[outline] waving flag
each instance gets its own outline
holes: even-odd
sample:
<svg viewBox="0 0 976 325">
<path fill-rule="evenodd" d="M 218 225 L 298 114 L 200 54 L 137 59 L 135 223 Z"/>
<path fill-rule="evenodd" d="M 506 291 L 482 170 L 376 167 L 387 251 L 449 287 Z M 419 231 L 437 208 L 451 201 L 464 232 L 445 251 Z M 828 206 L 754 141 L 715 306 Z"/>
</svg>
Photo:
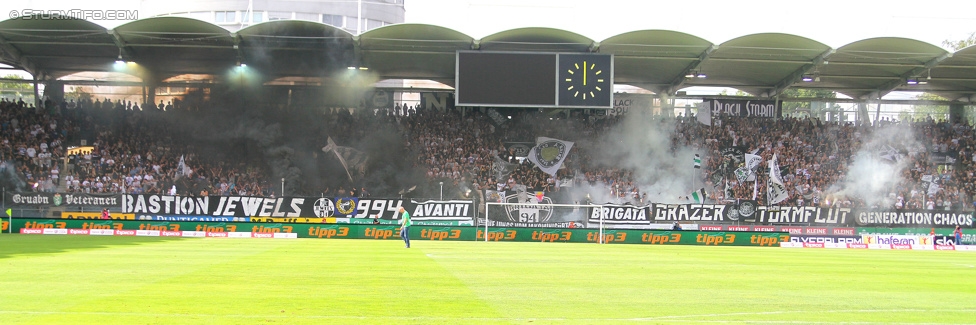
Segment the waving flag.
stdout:
<svg viewBox="0 0 976 325">
<path fill-rule="evenodd" d="M 531 149 L 527 158 L 544 172 L 551 175 L 555 175 L 558 170 L 562 165 L 574 143 L 557 139 L 544 137 L 538 137 L 536 141 L 537 145 Z"/>
</svg>

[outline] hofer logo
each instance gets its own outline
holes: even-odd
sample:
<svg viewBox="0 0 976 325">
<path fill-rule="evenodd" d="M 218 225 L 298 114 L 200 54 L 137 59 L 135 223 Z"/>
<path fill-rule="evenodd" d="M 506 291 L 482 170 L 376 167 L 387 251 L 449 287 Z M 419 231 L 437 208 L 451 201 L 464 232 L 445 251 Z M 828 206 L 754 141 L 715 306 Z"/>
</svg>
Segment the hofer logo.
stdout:
<svg viewBox="0 0 976 325">
<path fill-rule="evenodd" d="M 865 244 L 894 245 L 910 245 L 921 244 L 918 238 L 926 238 L 923 236 L 895 235 L 863 235 L 862 238 Z M 929 240 L 929 244 L 931 244 L 931 240 Z"/>
</svg>

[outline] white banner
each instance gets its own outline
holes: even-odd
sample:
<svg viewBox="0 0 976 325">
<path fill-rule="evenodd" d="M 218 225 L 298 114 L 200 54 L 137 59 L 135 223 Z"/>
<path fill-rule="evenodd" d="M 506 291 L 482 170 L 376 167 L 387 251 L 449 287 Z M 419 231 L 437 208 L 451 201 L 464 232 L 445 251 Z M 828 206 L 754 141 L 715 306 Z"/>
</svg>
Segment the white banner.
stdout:
<svg viewBox="0 0 976 325">
<path fill-rule="evenodd" d="M 608 111 L 608 115 L 613 116 L 628 114 L 630 110 L 641 110 L 645 111 L 649 110 L 652 106 L 654 98 L 652 95 L 644 94 L 622 93 L 615 93 L 613 99 L 613 108 Z"/>
</svg>

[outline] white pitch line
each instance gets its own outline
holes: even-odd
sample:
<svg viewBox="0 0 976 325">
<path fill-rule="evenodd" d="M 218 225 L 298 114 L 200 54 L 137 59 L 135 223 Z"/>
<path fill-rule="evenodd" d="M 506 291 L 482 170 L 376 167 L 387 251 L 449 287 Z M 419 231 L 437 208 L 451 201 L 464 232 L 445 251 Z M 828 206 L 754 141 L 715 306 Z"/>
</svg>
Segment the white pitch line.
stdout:
<svg viewBox="0 0 976 325">
<path fill-rule="evenodd" d="M 793 311 L 778 311 L 756 312 L 727 313 L 686 315 L 679 315 L 639 318 L 632 318 L 627 320 L 641 321 L 648 320 L 676 320 L 684 318 L 715 317 L 738 316 L 774 315 L 785 314 L 812 313 L 877 313 L 900 312 L 976 312 L 976 309 L 935 310 L 917 309 L 893 309 L 889 310 L 841 310 Z"/>
<path fill-rule="evenodd" d="M 749 323 L 772 324 L 838 324 L 861 325 L 887 324 L 910 325 L 945 325 L 949 324 L 954 325 L 958 324 L 961 325 L 972 325 L 975 323 L 925 323 L 903 322 L 838 322 L 816 321 L 789 321 L 767 320 L 704 320 L 706 321 L 698 320 L 676 320 L 671 322 L 708 323 Z"/>
<path fill-rule="evenodd" d="M 921 309 L 895 309 L 891 310 L 845 310 L 823 311 L 784 311 L 687 315 L 679 315 L 643 318 L 561 318 L 557 317 L 545 318 L 521 317 L 451 317 L 421 316 L 360 316 L 338 315 L 283 315 L 279 314 L 257 315 L 235 314 L 204 314 L 182 313 L 143 313 L 121 312 L 79 312 L 57 311 L 22 311 L 0 310 L 0 314 L 39 315 L 80 315 L 105 316 L 171 317 L 209 317 L 256 318 L 295 319 L 371 319 L 444 321 L 449 320 L 488 321 L 557 321 L 642 322 L 664 321 L 669 322 L 712 323 L 760 323 L 793 324 L 845 324 L 862 325 L 885 324 L 922 325 L 942 325 L 950 323 L 913 323 L 905 322 L 901 323 L 883 322 L 844 322 L 753 320 L 694 320 L 682 318 L 709 317 L 773 315 L 780 314 L 811 313 L 867 313 L 890 312 L 976 312 L 976 309 L 925 310 Z M 955 325 L 976 325 L 976 323 L 951 323 Z"/>
</svg>

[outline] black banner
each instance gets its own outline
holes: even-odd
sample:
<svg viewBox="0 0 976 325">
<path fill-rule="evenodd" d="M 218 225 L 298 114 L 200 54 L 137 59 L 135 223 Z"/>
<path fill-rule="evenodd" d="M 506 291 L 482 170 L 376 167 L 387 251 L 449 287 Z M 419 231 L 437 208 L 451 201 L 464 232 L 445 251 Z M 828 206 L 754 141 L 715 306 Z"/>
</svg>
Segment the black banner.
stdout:
<svg viewBox="0 0 976 325">
<path fill-rule="evenodd" d="M 703 221 L 714 222 L 733 221 L 726 215 L 732 211 L 726 208 L 729 206 L 722 204 L 651 204 L 651 210 L 652 220 L 655 222 L 670 222 L 677 221 L 681 222 L 690 221 Z"/>
<path fill-rule="evenodd" d="M 600 208 L 590 208 L 589 219 L 590 224 L 599 224 L 602 220 L 603 224 L 618 225 L 626 224 L 631 225 L 645 225 L 650 224 L 650 215 L 648 207 L 642 207 L 627 205 L 604 205 Z"/>
<path fill-rule="evenodd" d="M 782 112 L 781 101 L 769 100 L 745 100 L 723 99 L 706 99 L 704 102 L 706 106 L 711 109 L 712 117 L 724 116 L 741 117 L 770 118 L 777 118 L 782 117 Z"/>
<path fill-rule="evenodd" d="M 763 224 L 809 224 L 832 225 L 848 225 L 853 217 L 852 209 L 848 208 L 795 207 L 780 206 L 757 206 L 754 218 L 746 218 L 745 221 Z"/>
<path fill-rule="evenodd" d="M 554 207 L 550 205 L 558 201 L 549 196 L 559 192 L 548 193 L 538 192 L 510 193 L 501 200 L 506 203 L 513 203 L 513 205 L 489 205 L 487 216 L 489 226 L 512 227 L 569 227 L 572 222 L 574 226 L 578 223 L 581 225 L 585 223 L 589 209 L 585 206 L 577 207 Z"/>
<path fill-rule="evenodd" d="M 61 206 L 84 207 L 116 207 L 120 205 L 120 194 L 98 194 L 76 193 L 41 193 L 28 192 L 24 193 L 7 193 L 8 198 L 4 198 L 6 203 L 16 206 Z"/>
<path fill-rule="evenodd" d="M 326 218 L 331 217 L 374 218 L 391 220 L 400 218 L 398 212 L 401 207 L 410 213 L 412 218 L 419 221 L 472 221 L 474 217 L 473 201 L 427 201 L 421 202 L 399 199 L 342 197 L 338 198 L 311 198 L 295 197 L 273 198 L 229 196 L 189 197 L 158 195 L 123 195 L 121 199 L 121 209 L 123 213 L 133 213 L 143 215 L 232 217 L 242 218 L 255 217 L 290 218 Z"/>
<path fill-rule="evenodd" d="M 858 210 L 854 215 L 856 224 L 860 226 L 913 226 L 936 227 L 949 227 L 960 226 L 970 228 L 974 225 L 972 212 L 945 211 L 923 210 L 886 211 Z"/>
<path fill-rule="evenodd" d="M 420 95 L 420 107 L 425 110 L 431 111 L 436 109 L 439 112 L 443 112 L 446 110 L 455 108 L 454 93 L 438 92 L 422 92 Z"/>
</svg>

